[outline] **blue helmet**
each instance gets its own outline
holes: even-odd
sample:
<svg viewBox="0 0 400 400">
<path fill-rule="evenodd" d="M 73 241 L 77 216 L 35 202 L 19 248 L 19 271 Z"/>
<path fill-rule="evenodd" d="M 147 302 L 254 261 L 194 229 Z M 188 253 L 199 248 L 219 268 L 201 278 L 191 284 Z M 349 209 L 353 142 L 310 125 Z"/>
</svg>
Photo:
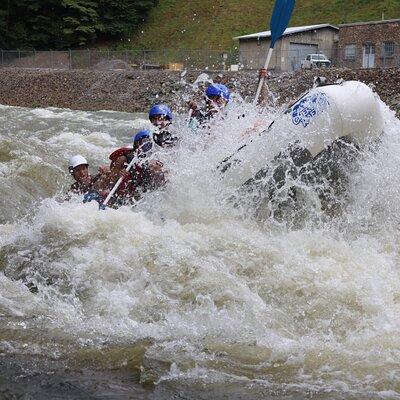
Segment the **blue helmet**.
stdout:
<svg viewBox="0 0 400 400">
<path fill-rule="evenodd" d="M 171 109 L 167 106 L 163 104 L 160 104 L 152 106 L 149 112 L 149 119 L 156 115 L 163 115 L 169 119 L 171 122 L 172 120 L 172 113 Z"/>
<path fill-rule="evenodd" d="M 150 138 L 151 133 L 149 129 L 143 129 L 136 133 L 136 134 L 133 139 L 134 145 L 135 146 L 141 139 L 146 138 Z"/>
<path fill-rule="evenodd" d="M 212 84 L 207 88 L 205 93 L 207 97 L 212 96 L 220 96 L 226 100 L 228 102 L 230 99 L 230 92 L 228 88 L 225 85 L 217 83 L 218 84 Z"/>
</svg>

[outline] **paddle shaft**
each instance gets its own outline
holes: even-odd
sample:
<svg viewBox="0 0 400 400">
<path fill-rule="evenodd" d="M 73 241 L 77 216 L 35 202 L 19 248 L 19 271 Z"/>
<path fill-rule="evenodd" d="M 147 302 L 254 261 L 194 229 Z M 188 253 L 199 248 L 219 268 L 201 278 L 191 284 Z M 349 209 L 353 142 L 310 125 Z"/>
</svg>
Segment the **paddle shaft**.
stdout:
<svg viewBox="0 0 400 400">
<path fill-rule="evenodd" d="M 102 206 L 106 206 L 121 184 L 124 178 L 122 177 L 120 177 L 109 194 L 106 198 L 102 204 Z M 125 169 L 128 173 L 132 167 L 137 160 L 137 157 L 134 157 Z"/>
<path fill-rule="evenodd" d="M 264 67 L 266 69 L 268 69 L 273 49 L 277 40 L 283 35 L 287 27 L 295 4 L 295 0 L 275 0 L 275 2 L 270 22 L 271 31 L 271 39 L 270 46 L 266 61 Z M 264 77 L 260 78 L 260 79 L 254 102 L 255 105 L 257 105 L 258 100 L 265 78 Z"/>
<path fill-rule="evenodd" d="M 257 105 L 258 99 L 261 92 L 262 86 L 264 85 L 265 77 L 263 77 L 265 76 L 261 77 L 259 81 L 257 90 L 256 95 L 254 101 L 254 105 Z M 269 50 L 266 60 L 265 64 L 264 65 L 264 69 L 266 69 L 267 71 L 270 62 L 273 50 L 272 46 Z"/>
<path fill-rule="evenodd" d="M 188 117 L 188 121 L 187 125 L 190 126 L 191 118 L 192 118 L 193 110 L 191 107 L 189 110 Z"/>
</svg>

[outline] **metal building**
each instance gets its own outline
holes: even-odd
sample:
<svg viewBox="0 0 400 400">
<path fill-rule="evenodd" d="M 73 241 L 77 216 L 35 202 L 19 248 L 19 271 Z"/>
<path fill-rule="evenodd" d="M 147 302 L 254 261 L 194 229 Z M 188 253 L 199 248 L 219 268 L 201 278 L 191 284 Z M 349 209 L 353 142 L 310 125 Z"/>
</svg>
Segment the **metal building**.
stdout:
<svg viewBox="0 0 400 400">
<path fill-rule="evenodd" d="M 307 26 L 291 27 L 286 29 L 281 39 L 276 43 L 269 67 L 269 69 L 280 71 L 292 71 L 300 69 L 302 60 L 309 54 L 314 53 L 322 53 L 331 58 L 334 54 L 337 45 L 339 28 L 329 24 L 320 24 Z M 271 31 L 266 31 L 237 37 L 233 40 L 239 40 L 240 63 L 240 67 L 244 69 L 258 69 L 264 64 L 270 45 Z"/>
</svg>

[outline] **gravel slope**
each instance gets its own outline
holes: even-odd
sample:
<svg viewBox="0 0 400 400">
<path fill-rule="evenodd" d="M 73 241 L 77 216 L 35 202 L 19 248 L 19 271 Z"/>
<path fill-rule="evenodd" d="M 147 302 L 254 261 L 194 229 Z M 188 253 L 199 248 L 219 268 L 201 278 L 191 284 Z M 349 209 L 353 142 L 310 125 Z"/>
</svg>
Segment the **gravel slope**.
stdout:
<svg viewBox="0 0 400 400">
<path fill-rule="evenodd" d="M 111 70 L 107 71 L 91 70 L 66 70 L 3 68 L 0 71 L 0 104 L 33 107 L 46 107 L 50 106 L 83 110 L 99 110 L 103 109 L 136 112 L 146 111 L 154 102 L 164 102 L 171 105 L 177 112 L 185 110 L 185 101 L 195 96 L 192 84 L 201 72 L 183 73 L 179 71 L 155 70 Z M 331 68 L 322 70 L 300 71 L 273 77 L 269 81 L 269 87 L 281 103 L 289 102 L 311 87 L 315 75 L 322 75 L 327 77 L 328 82 L 333 82 L 340 78 L 347 80 L 354 79 L 374 85 L 376 91 L 386 103 L 400 115 L 400 69 L 368 69 L 352 70 Z M 249 99 L 253 98 L 257 84 L 257 75 L 255 71 L 226 72 L 224 78 L 228 85 L 235 88 L 243 96 Z M 210 78 L 216 77 L 217 72 L 206 72 Z M 197 92 L 201 93 L 203 87 L 201 83 Z"/>
</svg>

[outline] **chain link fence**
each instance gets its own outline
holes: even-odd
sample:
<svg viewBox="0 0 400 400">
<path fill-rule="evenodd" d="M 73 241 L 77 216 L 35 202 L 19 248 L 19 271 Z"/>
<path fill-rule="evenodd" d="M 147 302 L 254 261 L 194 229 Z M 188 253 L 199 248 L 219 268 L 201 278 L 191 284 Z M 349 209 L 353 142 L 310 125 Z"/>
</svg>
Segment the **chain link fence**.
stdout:
<svg viewBox="0 0 400 400">
<path fill-rule="evenodd" d="M 260 48 L 249 50 L 241 47 L 240 51 L 186 50 L 125 50 L 121 51 L 101 50 L 34 51 L 0 50 L 0 67 L 40 68 L 51 69 L 96 69 L 100 70 L 121 69 L 158 69 L 181 70 L 230 70 L 257 69 L 265 63 L 266 51 Z M 274 51 L 269 68 L 278 72 L 294 71 L 304 68 L 314 68 L 328 66 L 328 63 L 316 62 L 307 63 L 307 54 L 314 53 L 325 54 L 330 62 L 329 66 L 353 68 L 381 68 L 400 67 L 400 45 L 386 43 L 381 45 L 350 45 L 325 49 L 312 46 L 284 51 Z"/>
<path fill-rule="evenodd" d="M 232 64 L 238 64 L 238 53 L 207 50 L 127 50 L 120 51 L 104 50 L 78 50 L 56 51 L 36 51 L 0 50 L 0 67 L 42 68 L 59 69 L 164 69 L 181 70 L 185 69 L 190 70 L 228 70 Z"/>
</svg>

